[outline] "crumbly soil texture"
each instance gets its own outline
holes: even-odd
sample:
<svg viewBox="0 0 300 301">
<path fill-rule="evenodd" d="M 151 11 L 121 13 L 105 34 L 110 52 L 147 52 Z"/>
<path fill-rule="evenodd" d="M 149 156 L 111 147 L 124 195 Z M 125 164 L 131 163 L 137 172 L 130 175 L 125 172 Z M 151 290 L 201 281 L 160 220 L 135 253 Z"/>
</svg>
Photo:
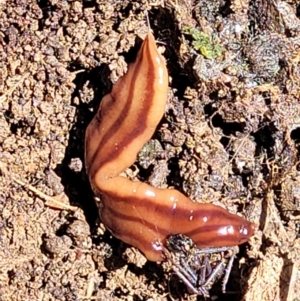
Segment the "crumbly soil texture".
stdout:
<svg viewBox="0 0 300 301">
<path fill-rule="evenodd" d="M 103 97 L 134 60 L 142 40 L 148 31 L 148 19 L 158 45 L 166 60 L 170 77 L 168 101 L 164 117 L 151 140 L 140 153 L 135 164 L 126 171 L 126 176 L 161 188 L 174 187 L 197 202 L 210 202 L 242 215 L 256 224 L 256 232 L 249 242 L 241 247 L 235 259 L 226 294 L 222 294 L 220 282 L 214 285 L 207 300 L 256 301 L 300 301 L 300 101 L 300 5 L 298 0 L 201 0 L 159 0 L 155 1 L 101 0 L 72 1 L 62 0 L 0 0 L 0 297 L 0 301 L 29 300 L 205 300 L 200 296 L 190 295 L 181 281 L 162 264 L 148 262 L 139 251 L 112 237 L 101 222 L 84 167 L 84 134 Z"/>
</svg>

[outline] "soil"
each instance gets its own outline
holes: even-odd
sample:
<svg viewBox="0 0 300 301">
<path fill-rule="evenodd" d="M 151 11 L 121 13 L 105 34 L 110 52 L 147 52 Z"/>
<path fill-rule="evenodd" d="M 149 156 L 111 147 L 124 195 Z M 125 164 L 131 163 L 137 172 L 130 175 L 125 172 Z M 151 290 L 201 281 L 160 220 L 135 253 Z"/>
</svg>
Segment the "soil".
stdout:
<svg viewBox="0 0 300 301">
<path fill-rule="evenodd" d="M 216 203 L 257 223 L 256 233 L 247 244 L 241 246 L 233 267 L 226 294 L 222 294 L 219 283 L 212 288 L 210 300 L 262 301 L 277 300 L 295 301 L 300 300 L 300 145 L 300 8 L 299 1 L 259 0 L 147 1 L 109 0 L 63 1 L 53 0 L 1 0 L 0 5 L 0 220 L 0 300 L 204 300 L 201 296 L 189 295 L 184 285 L 161 264 L 148 262 L 139 251 L 112 237 L 101 222 L 84 168 L 84 133 L 102 98 L 132 62 L 148 29 L 147 15 L 150 21 L 150 26 L 167 62 L 170 78 L 170 90 L 166 112 L 150 144 L 141 152 L 135 165 L 126 172 L 128 176 L 161 187 L 175 187 L 195 201 Z"/>
</svg>

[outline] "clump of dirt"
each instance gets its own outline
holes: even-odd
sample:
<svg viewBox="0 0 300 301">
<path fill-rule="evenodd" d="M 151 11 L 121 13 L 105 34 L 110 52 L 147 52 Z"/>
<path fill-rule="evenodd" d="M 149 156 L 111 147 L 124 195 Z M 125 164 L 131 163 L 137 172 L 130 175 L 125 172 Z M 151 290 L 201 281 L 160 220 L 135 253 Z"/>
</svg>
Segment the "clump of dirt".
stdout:
<svg viewBox="0 0 300 301">
<path fill-rule="evenodd" d="M 300 95 L 300 33 L 299 4 L 295 1 L 264 0 L 246 1 L 182 1 L 112 1 L 0 0 L 0 208 L 0 300 L 202 300 L 202 297 L 189 296 L 183 284 L 176 278 L 165 272 L 162 265 L 148 262 L 138 251 L 113 238 L 101 223 L 89 184 L 84 171 L 84 133 L 101 100 L 134 59 L 139 46 L 148 29 L 146 13 L 158 44 L 163 48 L 171 80 L 169 98 L 165 116 L 151 142 L 141 152 L 135 166 L 126 172 L 129 177 L 149 182 L 158 187 L 176 187 L 195 201 L 216 203 L 235 213 L 241 213 L 257 224 L 256 234 L 247 245 L 240 248 L 227 289 L 229 294 L 221 294 L 219 285 L 212 289 L 212 300 L 262 301 L 277 300 L 297 300 L 300 295 L 300 239 L 299 171 L 300 113 L 299 99 Z"/>
</svg>

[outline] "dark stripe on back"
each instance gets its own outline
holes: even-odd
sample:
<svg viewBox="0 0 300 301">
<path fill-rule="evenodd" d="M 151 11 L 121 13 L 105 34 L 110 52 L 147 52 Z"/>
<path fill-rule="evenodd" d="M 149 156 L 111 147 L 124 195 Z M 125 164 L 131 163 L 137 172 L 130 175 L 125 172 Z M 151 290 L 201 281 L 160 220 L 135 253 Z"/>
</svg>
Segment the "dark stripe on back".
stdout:
<svg viewBox="0 0 300 301">
<path fill-rule="evenodd" d="M 146 125 L 146 120 L 145 115 L 149 110 L 153 103 L 148 95 L 154 95 L 154 88 L 152 84 L 150 92 L 148 87 L 144 96 L 143 113 L 138 115 L 136 121 L 135 119 L 134 124 L 129 124 L 128 120 L 128 115 L 130 107 L 132 106 L 134 85 L 133 83 L 138 79 L 139 73 L 139 69 L 142 68 L 141 60 L 137 69 L 134 73 L 132 79 L 131 85 L 133 89 L 130 88 L 128 98 L 124 106 L 117 119 L 119 121 L 121 118 L 121 122 L 116 122 L 105 134 L 102 139 L 93 157 L 93 163 L 99 151 L 105 149 L 106 143 L 121 131 L 124 126 L 128 129 L 128 127 L 132 126 L 132 131 L 128 136 L 128 132 L 124 140 L 120 142 L 118 146 L 120 151 L 119 152 L 115 151 L 107 150 L 107 155 L 105 159 L 106 163 L 108 161 L 110 162 L 116 159 L 123 150 L 123 148 L 127 147 L 134 139 L 138 139 L 138 134 L 145 131 Z M 152 60 L 148 60 L 151 65 L 149 67 L 150 72 L 155 69 Z M 147 50 L 147 56 L 151 55 L 148 48 Z M 116 103 L 116 106 L 122 104 L 120 103 Z"/>
<path fill-rule="evenodd" d="M 171 234 L 170 231 L 171 230 L 164 229 L 160 227 L 157 225 L 145 220 L 140 217 L 135 217 L 124 214 L 117 211 L 112 208 L 108 207 L 105 207 L 105 210 L 109 212 L 113 217 L 114 215 L 114 219 L 118 219 L 122 220 L 122 223 L 131 222 L 141 224 L 150 229 L 157 232 L 165 237 Z M 120 233 L 123 234 L 126 227 L 123 227 Z"/>
<path fill-rule="evenodd" d="M 162 204 L 157 201 L 157 197 L 153 198 L 131 197 L 130 199 L 126 198 L 120 197 L 118 191 L 114 192 L 110 192 L 108 197 L 112 198 L 114 203 L 124 203 L 130 206 L 134 206 L 142 208 L 149 208 L 151 205 L 153 212 L 162 214 L 164 216 L 170 216 L 171 219 L 175 214 L 180 219 L 184 220 L 189 221 L 190 215 L 190 210 L 187 208 L 182 208 L 178 206 L 174 209 L 169 205 Z M 207 216 L 212 217 L 213 214 L 217 214 L 220 218 L 220 222 L 226 220 L 229 222 L 231 221 L 223 214 L 223 210 L 217 210 L 213 211 L 210 209 L 205 209 L 199 203 L 199 210 L 192 212 L 193 220 L 189 222 L 192 224 L 196 223 L 196 220 L 199 220 L 199 224 L 201 224 L 201 227 L 212 223 L 208 220 L 207 224 L 203 223 L 203 217 Z M 153 187 L 149 185 L 152 189 L 157 190 L 159 189 Z M 192 231 L 198 232 L 198 227 Z M 117 204 L 112 206 L 117 207 Z M 171 214 L 173 210 L 174 214 Z M 108 204 L 112 202 L 110 202 L 110 200 Z M 105 202 L 105 195 L 104 200 Z M 214 208 L 217 209 L 218 207 Z M 113 179 L 110 180 L 113 181 Z"/>
</svg>

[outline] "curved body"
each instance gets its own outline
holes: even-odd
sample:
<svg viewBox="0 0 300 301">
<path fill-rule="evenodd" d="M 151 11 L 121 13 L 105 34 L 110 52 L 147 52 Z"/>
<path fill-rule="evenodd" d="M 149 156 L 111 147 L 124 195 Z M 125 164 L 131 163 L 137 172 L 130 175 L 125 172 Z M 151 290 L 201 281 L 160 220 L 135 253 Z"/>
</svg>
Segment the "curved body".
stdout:
<svg viewBox="0 0 300 301">
<path fill-rule="evenodd" d="M 155 188 L 145 183 L 135 182 L 118 175 L 128 167 L 133 164 L 139 151 L 151 137 L 164 113 L 167 98 L 168 80 L 168 75 L 164 60 L 158 52 L 152 33 L 148 33 L 139 51 L 135 62 L 129 66 L 128 71 L 113 87 L 111 93 L 104 96 L 98 111 L 86 130 L 86 137 L 85 154 L 86 168 L 93 190 L 101 199 L 99 210 L 102 221 L 111 233 L 123 241 L 140 249 L 149 261 L 162 261 L 162 251 L 166 238 L 171 234 L 183 234 L 189 236 L 198 247 L 234 246 L 246 242 L 253 234 L 254 228 L 253 224 L 241 217 L 230 213 L 221 207 L 210 204 L 201 204 L 193 202 L 177 190 Z"/>
</svg>

